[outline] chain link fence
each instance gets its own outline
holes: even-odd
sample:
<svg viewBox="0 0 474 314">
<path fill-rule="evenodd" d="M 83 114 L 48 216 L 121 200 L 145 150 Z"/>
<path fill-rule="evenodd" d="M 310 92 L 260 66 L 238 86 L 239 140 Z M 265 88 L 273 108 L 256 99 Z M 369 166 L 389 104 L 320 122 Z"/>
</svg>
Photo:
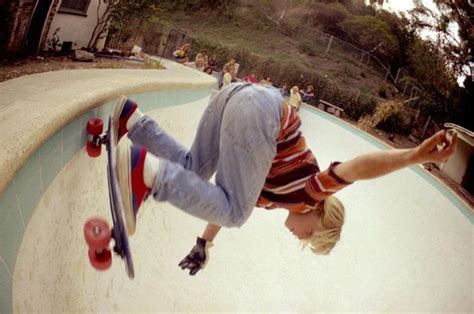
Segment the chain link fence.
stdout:
<svg viewBox="0 0 474 314">
<path fill-rule="evenodd" d="M 297 37 L 304 45 L 309 45 L 308 49 L 319 56 L 329 57 L 334 56 L 343 59 L 360 68 L 363 68 L 377 72 L 383 76 L 385 80 L 391 82 L 401 94 L 410 99 L 419 96 L 421 91 L 420 85 L 402 68 L 393 68 L 383 62 L 371 52 L 364 50 L 348 42 L 331 35 L 311 29 L 302 27 L 298 30 Z"/>
<path fill-rule="evenodd" d="M 104 47 L 110 50 L 131 51 L 134 46 L 139 46 L 144 53 L 162 58 L 173 58 L 173 52 L 185 43 L 188 37 L 185 32 L 173 29 L 167 29 L 163 24 L 150 21 L 143 17 L 137 16 L 132 16 L 126 21 L 122 21 L 119 27 L 111 27 Z"/>
</svg>

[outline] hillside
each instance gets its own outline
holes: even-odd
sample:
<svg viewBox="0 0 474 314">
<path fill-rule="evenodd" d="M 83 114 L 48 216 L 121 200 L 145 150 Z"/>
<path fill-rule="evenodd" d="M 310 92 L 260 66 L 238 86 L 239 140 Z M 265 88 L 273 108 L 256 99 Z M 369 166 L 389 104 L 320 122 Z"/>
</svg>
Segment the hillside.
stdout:
<svg viewBox="0 0 474 314">
<path fill-rule="evenodd" d="M 395 88 L 390 83 L 385 81 L 385 73 L 364 64 L 360 64 L 360 51 L 347 45 L 343 46 L 334 40 L 328 52 L 326 53 L 330 38 L 325 36 L 319 28 L 307 28 L 296 37 L 286 36 L 272 24 L 255 16 L 253 11 L 241 9 L 233 20 L 221 18 L 212 13 L 191 13 L 177 12 L 160 16 L 160 21 L 169 25 L 173 28 L 186 31 L 187 35 L 198 41 L 203 41 L 221 45 L 236 51 L 246 50 L 253 56 L 275 60 L 283 70 L 292 63 L 297 63 L 300 69 L 328 82 L 327 84 L 334 86 L 338 89 L 346 91 L 351 95 L 364 94 L 377 102 L 383 101 L 379 94 L 385 94 L 387 98 L 391 98 L 395 93 Z M 241 65 L 238 76 L 243 77 L 251 71 L 256 71 L 261 80 L 264 76 L 271 76 L 274 82 L 278 85 L 292 78 L 285 78 L 284 74 L 274 73 L 258 64 L 249 64 L 244 60 L 237 60 Z M 305 77 L 300 83 L 313 80 Z M 222 64 L 228 60 L 219 60 Z"/>
</svg>

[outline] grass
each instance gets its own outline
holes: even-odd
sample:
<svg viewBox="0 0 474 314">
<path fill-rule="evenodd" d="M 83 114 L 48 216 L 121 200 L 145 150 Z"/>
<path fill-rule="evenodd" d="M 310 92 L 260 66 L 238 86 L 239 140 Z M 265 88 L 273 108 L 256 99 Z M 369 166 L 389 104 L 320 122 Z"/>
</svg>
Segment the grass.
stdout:
<svg viewBox="0 0 474 314">
<path fill-rule="evenodd" d="M 258 55 L 270 57 L 283 64 L 290 60 L 300 60 L 302 65 L 321 77 L 327 77 L 344 89 L 357 91 L 363 89 L 376 97 L 379 93 L 379 88 L 384 82 L 384 76 L 373 69 L 363 65 L 359 67 L 359 52 L 349 47 L 342 46 L 334 41 L 329 52 L 325 53 L 329 41 L 316 32 L 307 31 L 298 39 L 286 36 L 279 32 L 275 27 L 271 27 L 262 21 L 258 20 L 250 14 L 229 21 L 218 17 L 204 15 L 200 13 L 195 15 L 189 15 L 178 14 L 161 17 L 172 27 L 186 30 L 189 36 L 199 38 L 213 42 L 218 42 L 222 45 L 235 49 L 240 49 L 244 48 Z M 301 42 L 311 44 L 310 48 L 314 55 L 309 56 L 301 52 Z M 363 77 L 359 73 L 364 73 Z"/>
</svg>

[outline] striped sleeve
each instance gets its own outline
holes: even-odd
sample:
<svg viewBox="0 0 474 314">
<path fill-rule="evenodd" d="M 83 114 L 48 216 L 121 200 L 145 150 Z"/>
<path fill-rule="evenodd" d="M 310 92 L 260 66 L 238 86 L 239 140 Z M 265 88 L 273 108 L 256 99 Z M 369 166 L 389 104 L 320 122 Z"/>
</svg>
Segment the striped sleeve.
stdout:
<svg viewBox="0 0 474 314">
<path fill-rule="evenodd" d="M 321 201 L 345 187 L 353 183 L 344 180 L 335 174 L 334 169 L 341 162 L 332 162 L 329 168 L 312 176 L 306 181 L 305 188 L 305 192 L 312 198 L 318 201 Z"/>
</svg>

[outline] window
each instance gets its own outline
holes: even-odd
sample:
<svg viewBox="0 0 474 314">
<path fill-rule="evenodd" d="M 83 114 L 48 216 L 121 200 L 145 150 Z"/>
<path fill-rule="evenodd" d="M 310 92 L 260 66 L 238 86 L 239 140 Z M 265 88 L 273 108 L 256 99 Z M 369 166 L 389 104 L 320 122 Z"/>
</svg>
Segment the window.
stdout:
<svg viewBox="0 0 474 314">
<path fill-rule="evenodd" d="M 90 0 L 62 0 L 60 5 L 59 12 L 65 13 L 69 13 L 82 15 L 86 15 L 90 2 Z"/>
</svg>

